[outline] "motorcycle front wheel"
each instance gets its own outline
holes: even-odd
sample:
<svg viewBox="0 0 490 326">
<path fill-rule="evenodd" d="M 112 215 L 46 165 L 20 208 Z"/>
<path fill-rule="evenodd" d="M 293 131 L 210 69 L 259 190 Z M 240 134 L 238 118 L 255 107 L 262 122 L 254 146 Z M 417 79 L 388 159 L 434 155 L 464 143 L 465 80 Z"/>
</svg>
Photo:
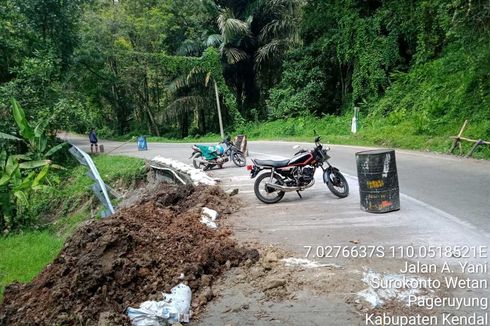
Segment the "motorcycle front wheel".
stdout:
<svg viewBox="0 0 490 326">
<path fill-rule="evenodd" d="M 233 152 L 232 155 L 232 159 L 235 165 L 239 167 L 244 167 L 246 164 L 246 159 L 243 153 L 237 152 Z"/>
<path fill-rule="evenodd" d="M 349 186 L 345 178 L 339 170 L 333 169 L 329 169 L 324 172 L 323 178 L 329 189 L 332 193 L 340 198 L 344 198 L 348 196 L 349 192 Z"/>
<path fill-rule="evenodd" d="M 273 188 L 267 186 L 266 183 L 270 181 L 271 173 L 264 173 L 259 175 L 254 184 L 254 191 L 257 198 L 261 201 L 267 204 L 271 204 L 279 202 L 284 196 L 286 192 L 277 190 Z M 284 184 L 281 178 L 274 173 L 273 178 L 274 183 L 280 185 Z"/>
</svg>

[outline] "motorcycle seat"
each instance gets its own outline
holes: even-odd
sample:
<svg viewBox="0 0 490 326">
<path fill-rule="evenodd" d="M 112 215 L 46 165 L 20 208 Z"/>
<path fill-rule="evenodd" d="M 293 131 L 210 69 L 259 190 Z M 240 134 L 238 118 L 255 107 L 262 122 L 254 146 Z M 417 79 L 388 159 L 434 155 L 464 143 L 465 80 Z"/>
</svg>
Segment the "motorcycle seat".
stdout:
<svg viewBox="0 0 490 326">
<path fill-rule="evenodd" d="M 288 165 L 290 160 L 286 159 L 287 160 L 261 160 L 256 159 L 254 162 L 255 164 L 260 166 L 275 167 L 284 167 Z"/>
</svg>

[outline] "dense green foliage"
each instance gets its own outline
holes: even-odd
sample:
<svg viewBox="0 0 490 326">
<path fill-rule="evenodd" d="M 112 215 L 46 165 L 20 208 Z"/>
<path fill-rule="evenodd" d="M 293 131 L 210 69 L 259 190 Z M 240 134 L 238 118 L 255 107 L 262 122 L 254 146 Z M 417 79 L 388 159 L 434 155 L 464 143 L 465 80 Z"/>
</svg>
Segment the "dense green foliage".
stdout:
<svg viewBox="0 0 490 326">
<path fill-rule="evenodd" d="M 12 117 L 6 109 L 8 96 L 16 96 L 35 120 L 53 115 L 49 128 L 84 132 L 95 126 L 100 136 L 145 135 L 181 138 L 218 132 L 214 84 L 216 80 L 226 129 L 239 131 L 250 123 L 297 117 L 350 116 L 354 107 L 359 107 L 363 120 L 360 133 L 383 132 L 397 125 L 408 136 L 431 138 L 450 136 L 466 118 L 470 120 L 468 135 L 477 138 L 489 139 L 490 49 L 490 3 L 482 0 L 328 0 L 316 1 L 294 0 L 186 0 L 142 1 L 81 0 L 66 2 L 47 0 L 29 0 L 18 6 L 14 0 L 0 0 L 0 130 L 10 134 Z M 339 118 L 347 127 L 350 119 Z"/>
<path fill-rule="evenodd" d="M 62 168 L 51 159 L 64 147 L 65 143 L 55 144 L 56 140 L 49 139 L 45 129 L 48 121 L 43 119 L 34 127 L 27 121 L 24 111 L 14 98 L 12 104 L 12 114 L 17 125 L 19 134 L 21 138 L 0 132 L 0 230 L 7 234 L 10 230 L 28 226 L 33 222 L 26 212 L 30 206 L 30 198 L 34 192 L 48 188 L 49 178 L 49 168 Z M 14 146 L 9 142 L 17 142 Z"/>
<path fill-rule="evenodd" d="M 302 32 L 303 46 L 291 53 L 284 67 L 284 78 L 272 93 L 270 107 L 275 115 L 296 114 L 299 107 L 302 113 L 309 109 L 302 106 L 304 97 L 310 98 L 309 94 L 315 94 L 318 104 L 310 106 L 310 112 L 338 113 L 342 108 L 348 109 L 353 105 L 368 105 L 376 101 L 392 83 L 397 83 L 399 78 L 405 72 L 445 55 L 447 46 L 451 51 L 460 49 L 468 51 L 476 45 L 483 45 L 488 36 L 490 6 L 482 2 L 475 3 L 460 1 L 363 1 L 346 0 L 333 2 L 317 1 L 305 6 Z M 465 62 L 460 60 L 459 65 L 464 66 Z M 480 17 L 485 12 L 487 17 Z M 322 100 L 318 94 L 324 95 Z"/>
<path fill-rule="evenodd" d="M 406 131 L 411 135 L 423 135 L 427 137 L 456 135 L 464 120 L 469 119 L 469 126 L 464 135 L 477 139 L 490 139 L 490 44 L 470 44 L 464 47 L 448 48 L 443 56 L 415 67 L 409 73 L 396 75 L 396 82 L 386 90 L 386 95 L 372 105 L 370 113 L 373 117 L 386 117 L 386 123 L 390 125 L 412 126 Z"/>
</svg>

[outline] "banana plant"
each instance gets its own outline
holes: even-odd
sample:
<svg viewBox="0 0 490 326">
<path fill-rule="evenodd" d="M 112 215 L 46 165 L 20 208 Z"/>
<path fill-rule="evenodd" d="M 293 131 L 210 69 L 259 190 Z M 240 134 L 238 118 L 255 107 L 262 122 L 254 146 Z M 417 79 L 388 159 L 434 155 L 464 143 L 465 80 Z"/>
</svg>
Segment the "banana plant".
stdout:
<svg viewBox="0 0 490 326">
<path fill-rule="evenodd" d="M 21 168 L 24 168 L 36 166 L 38 167 L 47 164 L 51 164 L 51 161 L 47 162 L 50 157 L 64 147 L 67 143 L 62 143 L 48 149 L 48 138 L 45 131 L 49 121 L 48 119 L 41 120 L 34 128 L 31 125 L 26 119 L 24 110 L 16 100 L 12 98 L 11 100 L 12 104 L 12 110 L 14 119 L 18 127 L 21 138 L 10 135 L 4 133 L 0 133 L 0 139 L 24 141 L 28 147 L 28 152 L 24 154 L 24 160 L 33 162 L 29 163 L 22 163 Z M 61 168 L 58 165 L 52 164 L 52 168 Z"/>
<path fill-rule="evenodd" d="M 50 157 L 62 148 L 66 143 L 59 144 L 49 149 L 47 137 L 45 130 L 50 120 L 44 120 L 40 122 L 34 127 L 27 121 L 24 111 L 16 100 L 12 98 L 12 111 L 14 119 L 18 127 L 20 137 L 0 132 L 0 140 L 24 142 L 28 149 L 26 153 L 8 155 L 4 149 L 0 154 L 0 230 L 9 230 L 17 227 L 26 225 L 25 217 L 22 217 L 24 210 L 29 207 L 29 196 L 32 191 L 41 190 L 48 187 L 44 183 L 50 168 L 63 168 L 53 163 Z"/>
<path fill-rule="evenodd" d="M 7 231 L 20 225 L 26 225 L 25 221 L 20 221 L 22 211 L 29 206 L 28 198 L 31 191 L 41 190 L 46 188 L 43 182 L 47 175 L 49 170 L 49 164 L 40 165 L 40 161 L 38 164 L 31 164 L 19 163 L 19 155 L 11 155 L 7 157 L 6 151 L 0 153 L 0 213 L 4 218 L 0 218 L 0 230 L 5 230 Z M 22 173 L 20 169 L 31 170 L 27 175 Z M 41 170 L 35 169 L 40 166 L 43 166 Z"/>
</svg>

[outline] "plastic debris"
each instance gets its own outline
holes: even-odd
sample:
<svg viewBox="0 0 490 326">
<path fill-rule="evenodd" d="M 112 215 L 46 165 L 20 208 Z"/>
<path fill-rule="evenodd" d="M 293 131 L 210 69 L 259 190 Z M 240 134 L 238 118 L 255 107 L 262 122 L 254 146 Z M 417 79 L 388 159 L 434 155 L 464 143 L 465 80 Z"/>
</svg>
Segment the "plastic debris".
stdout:
<svg viewBox="0 0 490 326">
<path fill-rule="evenodd" d="M 172 288 L 170 294 L 163 294 L 163 301 L 146 301 L 141 304 L 139 308 L 127 308 L 127 314 L 130 319 L 133 326 L 162 326 L 167 325 L 167 323 L 173 324 L 181 322 L 189 322 L 190 316 L 190 310 L 192 293 L 190 287 L 182 283 Z"/>
<path fill-rule="evenodd" d="M 215 221 L 218 217 L 219 216 L 218 212 L 212 209 L 206 208 L 208 207 L 203 207 L 202 210 L 202 215 L 204 215 L 208 217 L 213 221 Z"/>
<path fill-rule="evenodd" d="M 215 210 L 210 209 L 206 207 L 203 207 L 202 209 L 200 222 L 204 224 L 213 229 L 215 229 L 218 227 L 216 223 L 215 222 L 219 215 Z"/>
<path fill-rule="evenodd" d="M 434 290 L 426 288 L 422 286 L 427 279 L 421 276 L 406 274 L 384 274 L 369 270 L 364 272 L 362 281 L 368 285 L 368 288 L 357 293 L 358 296 L 369 303 L 374 308 L 383 306 L 386 301 L 395 300 L 409 306 L 409 296 L 416 296 L 420 298 L 425 297 L 435 297 Z M 374 286 L 377 284 L 382 284 L 389 284 L 391 286 Z M 403 284 L 409 284 L 413 286 L 406 286 Z M 396 285 L 400 283 L 400 287 Z"/>
<path fill-rule="evenodd" d="M 201 219 L 200 222 L 206 225 L 210 228 L 215 229 L 217 229 L 217 224 L 209 218 L 203 215 L 201 215 Z"/>
<path fill-rule="evenodd" d="M 326 264 L 322 264 L 317 262 L 302 258 L 296 258 L 293 257 L 289 258 L 281 259 L 281 261 L 285 262 L 285 266 L 290 267 L 295 266 L 306 268 L 312 268 L 329 267 L 340 268 L 340 266 L 336 264 L 330 264 L 332 263 Z"/>
</svg>

